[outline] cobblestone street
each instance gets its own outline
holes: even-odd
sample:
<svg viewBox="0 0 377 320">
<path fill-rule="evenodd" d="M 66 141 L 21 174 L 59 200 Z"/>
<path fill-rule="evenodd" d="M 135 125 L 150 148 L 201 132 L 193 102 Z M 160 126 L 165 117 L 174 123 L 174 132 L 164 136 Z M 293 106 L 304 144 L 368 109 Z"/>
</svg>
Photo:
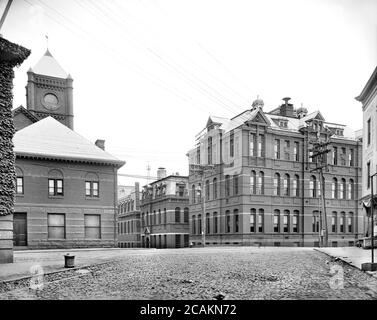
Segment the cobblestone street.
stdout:
<svg viewBox="0 0 377 320">
<path fill-rule="evenodd" d="M 108 261 L 101 260 L 101 264 L 81 269 L 46 275 L 43 280 L 43 288 L 38 290 L 30 288 L 30 278 L 0 285 L 0 299 L 212 299 L 221 293 L 227 299 L 377 299 L 377 279 L 341 262 L 336 262 L 324 254 L 309 248 L 279 248 L 227 247 L 222 248 L 169 249 L 161 250 L 119 250 L 116 257 L 113 252 Z M 97 251 L 100 256 L 103 251 Z"/>
</svg>

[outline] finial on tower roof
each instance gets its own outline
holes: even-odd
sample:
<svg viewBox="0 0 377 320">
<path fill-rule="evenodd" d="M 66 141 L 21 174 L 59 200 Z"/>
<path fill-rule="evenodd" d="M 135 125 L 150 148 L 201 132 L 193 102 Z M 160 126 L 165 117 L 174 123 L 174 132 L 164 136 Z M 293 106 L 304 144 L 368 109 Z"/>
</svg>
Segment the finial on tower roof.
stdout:
<svg viewBox="0 0 377 320">
<path fill-rule="evenodd" d="M 254 109 L 257 107 L 263 108 L 264 104 L 263 100 L 259 98 L 259 95 L 257 95 L 257 99 L 253 101 L 252 106 L 253 110 Z"/>
</svg>

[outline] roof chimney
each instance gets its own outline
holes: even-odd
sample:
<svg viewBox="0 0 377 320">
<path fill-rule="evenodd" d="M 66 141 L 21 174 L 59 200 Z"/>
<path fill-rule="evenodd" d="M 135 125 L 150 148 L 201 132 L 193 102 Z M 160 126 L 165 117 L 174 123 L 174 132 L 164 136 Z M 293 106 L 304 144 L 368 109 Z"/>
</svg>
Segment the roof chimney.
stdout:
<svg viewBox="0 0 377 320">
<path fill-rule="evenodd" d="M 159 167 L 157 171 L 157 178 L 158 180 L 162 179 L 166 177 L 166 169 L 162 167 Z"/>
<path fill-rule="evenodd" d="M 97 139 L 95 143 L 95 145 L 103 150 L 105 150 L 105 140 Z"/>
<path fill-rule="evenodd" d="M 293 113 L 294 107 L 293 109 L 293 104 L 290 104 L 289 101 L 292 98 L 288 97 L 286 97 L 282 99 L 284 102 L 285 103 L 280 106 L 280 115 L 285 116 L 293 117 Z"/>
</svg>

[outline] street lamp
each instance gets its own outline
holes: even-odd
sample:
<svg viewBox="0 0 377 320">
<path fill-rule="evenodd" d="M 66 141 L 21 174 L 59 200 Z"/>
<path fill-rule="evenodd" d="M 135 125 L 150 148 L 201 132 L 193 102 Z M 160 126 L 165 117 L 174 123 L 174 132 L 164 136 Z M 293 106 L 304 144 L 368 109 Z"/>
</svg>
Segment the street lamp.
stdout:
<svg viewBox="0 0 377 320">
<path fill-rule="evenodd" d="M 376 172 L 375 174 L 369 176 L 371 187 L 371 206 L 370 204 L 371 212 L 371 263 L 363 263 L 362 266 L 362 270 L 367 271 L 377 271 L 377 263 L 374 262 L 374 202 L 373 183 L 373 179 L 377 174 Z"/>
</svg>

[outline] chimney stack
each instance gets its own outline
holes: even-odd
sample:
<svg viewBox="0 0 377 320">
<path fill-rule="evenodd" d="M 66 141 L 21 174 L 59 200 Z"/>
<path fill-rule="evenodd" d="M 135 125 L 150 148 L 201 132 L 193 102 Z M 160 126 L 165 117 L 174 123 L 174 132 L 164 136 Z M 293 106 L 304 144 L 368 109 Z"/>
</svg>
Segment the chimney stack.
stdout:
<svg viewBox="0 0 377 320">
<path fill-rule="evenodd" d="M 97 139 L 95 143 L 95 145 L 103 150 L 105 150 L 105 140 Z"/>
<path fill-rule="evenodd" d="M 293 116 L 293 110 L 294 112 L 293 104 L 290 104 L 289 101 L 292 98 L 288 97 L 286 97 L 282 99 L 284 102 L 285 103 L 280 106 L 280 113 L 282 116 L 286 116 L 291 117 Z"/>
<path fill-rule="evenodd" d="M 166 169 L 162 167 L 159 167 L 157 171 L 157 178 L 158 180 L 162 179 L 166 177 Z"/>
</svg>

